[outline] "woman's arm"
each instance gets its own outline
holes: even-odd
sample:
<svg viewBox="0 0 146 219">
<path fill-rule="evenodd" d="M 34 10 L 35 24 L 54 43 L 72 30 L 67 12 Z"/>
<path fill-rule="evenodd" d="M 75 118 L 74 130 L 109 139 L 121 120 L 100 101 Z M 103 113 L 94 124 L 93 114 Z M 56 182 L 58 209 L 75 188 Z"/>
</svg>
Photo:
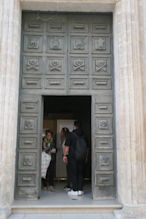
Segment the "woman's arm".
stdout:
<svg viewBox="0 0 146 219">
<path fill-rule="evenodd" d="M 50 152 L 54 154 L 55 152 L 56 154 L 56 149 L 54 141 L 53 144 L 52 142 L 50 146 L 51 150 Z"/>
</svg>

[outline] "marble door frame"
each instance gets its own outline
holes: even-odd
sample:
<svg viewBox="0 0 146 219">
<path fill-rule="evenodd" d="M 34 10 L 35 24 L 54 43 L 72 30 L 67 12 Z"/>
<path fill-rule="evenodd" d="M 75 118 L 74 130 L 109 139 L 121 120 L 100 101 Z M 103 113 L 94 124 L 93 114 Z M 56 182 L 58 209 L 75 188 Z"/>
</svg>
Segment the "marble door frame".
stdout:
<svg viewBox="0 0 146 219">
<path fill-rule="evenodd" d="M 118 200 L 125 206 L 145 208 L 146 192 L 145 184 L 146 176 L 145 149 L 144 136 L 144 126 L 143 79 L 142 69 L 141 71 L 139 24 L 138 0 L 85 0 L 84 2 L 79 0 L 61 0 L 57 1 L 47 0 L 2 0 L 0 12 L 0 31 L 1 35 L 0 71 L 0 109 L 0 127 L 1 131 L 0 152 L 2 158 L 0 164 L 1 173 L 0 184 L 0 201 L 1 205 L 0 214 L 4 215 L 8 214 L 14 199 L 15 166 L 16 143 L 18 108 L 19 84 L 20 43 L 21 33 L 21 18 L 22 10 L 46 10 L 66 11 L 111 12 L 112 10 L 114 17 L 114 58 L 115 62 L 114 66 L 115 78 L 115 100 L 116 122 L 117 156 L 117 188 Z M 4 149 L 9 146 L 9 150 Z"/>
</svg>

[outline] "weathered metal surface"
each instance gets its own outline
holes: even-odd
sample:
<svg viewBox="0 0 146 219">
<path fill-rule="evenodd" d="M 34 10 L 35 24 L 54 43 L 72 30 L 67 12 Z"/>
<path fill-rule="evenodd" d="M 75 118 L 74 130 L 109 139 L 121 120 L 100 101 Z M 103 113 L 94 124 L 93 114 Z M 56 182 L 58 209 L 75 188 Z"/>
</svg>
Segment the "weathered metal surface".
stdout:
<svg viewBox="0 0 146 219">
<path fill-rule="evenodd" d="M 112 33 L 112 18 L 111 14 L 82 14 L 50 13 L 27 12 L 23 14 L 22 41 L 22 53 L 20 92 L 20 106 L 17 155 L 16 188 L 15 194 L 16 198 L 37 199 L 40 194 L 40 161 L 41 139 L 42 103 L 42 95 L 92 95 L 92 186 L 92 190 L 94 199 L 115 198 L 115 173 L 114 140 L 113 81 L 113 70 Z"/>
</svg>

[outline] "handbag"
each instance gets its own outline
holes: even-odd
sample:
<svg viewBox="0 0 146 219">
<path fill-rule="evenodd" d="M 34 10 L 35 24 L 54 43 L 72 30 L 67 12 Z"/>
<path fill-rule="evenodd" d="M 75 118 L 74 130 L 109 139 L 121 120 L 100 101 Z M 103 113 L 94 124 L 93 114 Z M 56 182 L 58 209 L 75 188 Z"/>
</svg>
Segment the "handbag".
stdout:
<svg viewBox="0 0 146 219">
<path fill-rule="evenodd" d="M 51 161 L 51 155 L 46 153 L 46 152 L 43 151 L 42 153 L 41 166 L 41 177 L 45 179 L 46 177 L 46 173 Z"/>
</svg>

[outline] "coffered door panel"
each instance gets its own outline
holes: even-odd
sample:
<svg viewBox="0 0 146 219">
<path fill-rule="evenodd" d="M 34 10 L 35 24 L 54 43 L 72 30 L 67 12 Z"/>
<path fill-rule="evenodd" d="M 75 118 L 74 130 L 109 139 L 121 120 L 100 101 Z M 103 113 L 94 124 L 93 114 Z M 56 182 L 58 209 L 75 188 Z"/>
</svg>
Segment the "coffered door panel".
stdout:
<svg viewBox="0 0 146 219">
<path fill-rule="evenodd" d="M 17 168 L 15 198 L 17 199 L 21 199 L 23 198 L 28 199 L 35 199 L 39 198 L 40 194 L 40 180 L 38 180 L 40 177 L 40 161 L 41 139 L 41 97 L 37 95 L 26 95 L 22 94 L 20 97 L 20 101 L 19 124 L 18 138 L 17 159 Z"/>
</svg>

